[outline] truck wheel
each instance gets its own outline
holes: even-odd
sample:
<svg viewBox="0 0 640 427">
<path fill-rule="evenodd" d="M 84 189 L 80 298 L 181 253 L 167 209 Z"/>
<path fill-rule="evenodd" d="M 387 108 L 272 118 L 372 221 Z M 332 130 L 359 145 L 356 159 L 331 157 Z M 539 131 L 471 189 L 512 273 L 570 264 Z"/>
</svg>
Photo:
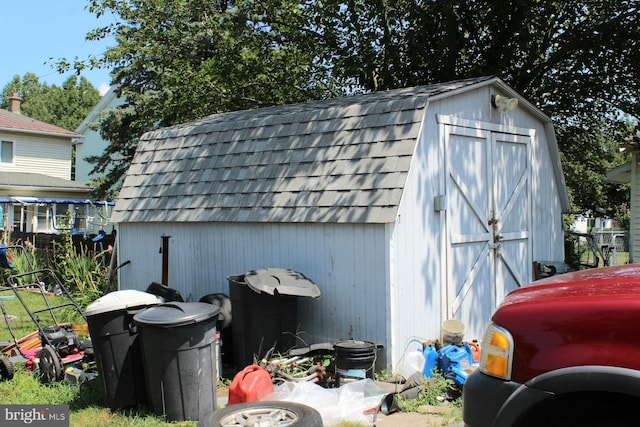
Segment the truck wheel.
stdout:
<svg viewBox="0 0 640 427">
<path fill-rule="evenodd" d="M 14 376 L 14 367 L 12 362 L 8 358 L 4 357 L 0 357 L 0 381 L 11 380 Z"/>
<path fill-rule="evenodd" d="M 632 427 L 638 425 L 637 414 L 634 413 L 632 408 L 636 408 L 639 402 L 637 397 L 613 393 L 599 393 L 579 392 L 564 396 L 560 396 L 534 408 L 517 423 L 517 427 L 564 426 L 597 427 Z"/>
<path fill-rule="evenodd" d="M 229 406 L 211 413 L 206 416 L 198 423 L 198 427 L 231 427 L 235 426 L 252 427 L 269 427 L 273 426 L 284 427 L 322 427 L 323 423 L 320 413 L 316 410 L 308 406 L 292 402 L 272 401 L 262 401 L 258 402 L 244 403 Z"/>
</svg>

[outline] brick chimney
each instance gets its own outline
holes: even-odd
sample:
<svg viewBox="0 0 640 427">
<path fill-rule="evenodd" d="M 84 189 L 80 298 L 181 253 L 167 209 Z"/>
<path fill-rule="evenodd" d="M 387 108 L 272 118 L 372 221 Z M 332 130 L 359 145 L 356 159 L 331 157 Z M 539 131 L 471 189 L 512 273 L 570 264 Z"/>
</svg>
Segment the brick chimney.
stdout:
<svg viewBox="0 0 640 427">
<path fill-rule="evenodd" d="M 21 99 L 18 94 L 15 92 L 9 97 L 9 101 L 8 110 L 11 112 L 18 114 L 20 114 L 20 109 Z"/>
</svg>

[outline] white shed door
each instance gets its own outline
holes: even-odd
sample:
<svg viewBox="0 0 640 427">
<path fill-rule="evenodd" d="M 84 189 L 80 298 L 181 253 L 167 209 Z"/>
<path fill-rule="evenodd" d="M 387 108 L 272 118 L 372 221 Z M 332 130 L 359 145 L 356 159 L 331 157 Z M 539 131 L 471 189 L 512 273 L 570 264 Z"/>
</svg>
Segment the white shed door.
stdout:
<svg viewBox="0 0 640 427">
<path fill-rule="evenodd" d="M 531 137 L 521 134 L 509 134 L 489 127 L 483 128 L 481 122 L 477 128 L 451 125 L 444 125 L 444 143 L 446 159 L 446 210 L 447 318 L 460 320 L 467 326 L 465 336 L 469 339 L 480 338 L 493 311 L 508 292 L 531 281 L 530 206 L 529 153 Z"/>
</svg>

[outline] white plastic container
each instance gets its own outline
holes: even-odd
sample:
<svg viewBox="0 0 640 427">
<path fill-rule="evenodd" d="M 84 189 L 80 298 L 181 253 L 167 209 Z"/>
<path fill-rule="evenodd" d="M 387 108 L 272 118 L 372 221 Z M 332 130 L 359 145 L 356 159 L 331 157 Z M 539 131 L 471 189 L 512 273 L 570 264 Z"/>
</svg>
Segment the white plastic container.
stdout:
<svg viewBox="0 0 640 427">
<path fill-rule="evenodd" d="M 406 354 L 404 360 L 400 374 L 406 379 L 410 377 L 416 373 L 423 373 L 424 368 L 425 364 L 425 359 L 424 355 L 422 351 L 417 349 Z"/>
</svg>

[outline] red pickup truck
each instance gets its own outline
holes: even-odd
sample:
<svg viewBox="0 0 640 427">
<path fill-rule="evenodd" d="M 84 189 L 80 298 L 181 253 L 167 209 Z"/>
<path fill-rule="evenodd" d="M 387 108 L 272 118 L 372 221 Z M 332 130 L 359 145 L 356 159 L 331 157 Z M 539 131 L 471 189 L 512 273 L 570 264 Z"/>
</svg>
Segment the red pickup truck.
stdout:
<svg viewBox="0 0 640 427">
<path fill-rule="evenodd" d="M 473 427 L 500 426 L 640 426 L 640 265 L 625 265 L 569 273 L 538 281 L 509 293 L 494 314 L 483 338 L 480 367 L 466 379 L 463 390 L 463 417 L 465 425 Z"/>
</svg>

